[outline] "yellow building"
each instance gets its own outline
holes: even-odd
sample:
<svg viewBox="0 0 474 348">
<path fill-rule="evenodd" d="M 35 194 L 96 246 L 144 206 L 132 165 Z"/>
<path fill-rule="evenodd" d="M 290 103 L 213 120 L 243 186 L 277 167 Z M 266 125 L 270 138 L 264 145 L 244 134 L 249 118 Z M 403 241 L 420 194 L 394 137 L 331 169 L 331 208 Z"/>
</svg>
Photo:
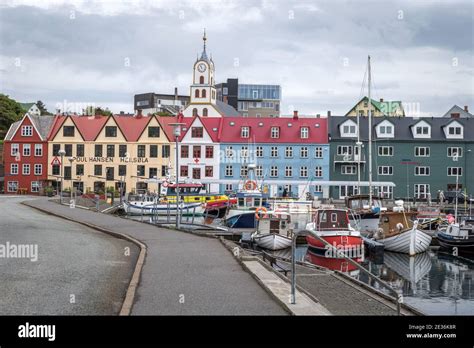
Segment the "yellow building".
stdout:
<svg viewBox="0 0 474 348">
<path fill-rule="evenodd" d="M 404 108 L 401 101 L 384 101 L 382 98 L 378 101 L 372 99 L 372 106 L 371 110 L 372 112 L 372 116 L 378 117 L 387 116 L 405 116 Z M 350 110 L 345 116 L 368 116 L 369 107 L 368 106 L 368 98 L 364 97 L 353 107 Z"/>
<path fill-rule="evenodd" d="M 123 192 L 144 191 L 157 192 L 159 188 L 157 181 L 166 176 L 169 169 L 174 163 L 174 144 L 169 141 L 171 134 L 170 127 L 160 117 L 150 116 L 144 117 L 115 115 L 113 116 L 57 116 L 49 136 L 48 149 L 49 162 L 48 169 L 48 179 L 60 181 L 61 173 L 61 162 L 60 150 L 63 150 L 64 190 L 75 188 L 84 193 L 104 193 L 106 189 L 112 187 L 119 192 L 123 181 Z"/>
</svg>

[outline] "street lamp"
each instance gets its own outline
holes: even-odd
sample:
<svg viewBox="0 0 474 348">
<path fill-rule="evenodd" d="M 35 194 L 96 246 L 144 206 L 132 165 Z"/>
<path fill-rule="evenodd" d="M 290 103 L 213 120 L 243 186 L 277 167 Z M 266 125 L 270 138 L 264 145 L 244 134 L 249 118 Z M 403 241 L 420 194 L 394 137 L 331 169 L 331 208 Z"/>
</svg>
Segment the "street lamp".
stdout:
<svg viewBox="0 0 474 348">
<path fill-rule="evenodd" d="M 455 201 L 455 223 L 457 223 L 458 204 L 459 195 L 458 190 L 459 172 L 459 167 L 456 167 L 456 187 L 455 192 L 456 190 Z M 456 162 L 458 161 L 458 154 L 456 151 L 453 155 L 453 161 Z"/>
<path fill-rule="evenodd" d="M 63 160 L 65 155 L 66 155 L 66 151 L 62 149 L 58 151 L 58 155 L 60 155 L 61 159 L 61 165 L 60 170 L 61 168 L 60 177 L 61 175 L 60 193 L 60 204 L 62 204 L 62 200 L 63 182 L 63 176 L 64 178 L 63 172 L 64 174 L 63 170 L 64 164 Z"/>
<path fill-rule="evenodd" d="M 69 163 L 70 163 L 71 177 L 71 198 L 72 196 L 73 186 L 72 171 L 72 164 L 75 159 L 75 158 L 71 156 L 72 157 L 68 157 Z"/>
<path fill-rule="evenodd" d="M 179 203 L 180 196 L 179 193 L 179 153 L 178 144 L 179 138 L 181 135 L 181 126 L 186 124 L 182 123 L 169 123 L 171 124 L 169 125 L 174 127 L 173 135 L 174 134 L 176 143 L 175 147 L 176 165 L 175 163 L 176 181 L 176 228 L 179 229 L 180 227 L 180 221 L 179 214 L 180 216 Z"/>
</svg>

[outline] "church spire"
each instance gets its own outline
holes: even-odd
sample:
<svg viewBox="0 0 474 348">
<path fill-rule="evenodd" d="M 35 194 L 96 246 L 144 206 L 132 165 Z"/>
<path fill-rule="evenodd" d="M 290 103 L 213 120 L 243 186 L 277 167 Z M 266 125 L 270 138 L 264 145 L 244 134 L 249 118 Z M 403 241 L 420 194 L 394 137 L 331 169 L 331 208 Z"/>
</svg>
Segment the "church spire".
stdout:
<svg viewBox="0 0 474 348">
<path fill-rule="evenodd" d="M 206 49 L 206 40 L 207 42 L 206 31 L 204 27 L 203 42 L 203 51 L 201 55 L 201 60 L 205 60 L 207 61 L 208 59 Z"/>
</svg>

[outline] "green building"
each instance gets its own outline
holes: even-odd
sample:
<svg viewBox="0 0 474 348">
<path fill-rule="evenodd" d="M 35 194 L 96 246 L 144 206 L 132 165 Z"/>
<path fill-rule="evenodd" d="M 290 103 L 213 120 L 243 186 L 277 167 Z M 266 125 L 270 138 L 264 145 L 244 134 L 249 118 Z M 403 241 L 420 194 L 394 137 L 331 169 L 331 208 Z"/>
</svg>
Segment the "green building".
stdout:
<svg viewBox="0 0 474 348">
<path fill-rule="evenodd" d="M 458 187 L 469 194 L 474 194 L 474 118 L 448 118 L 378 117 L 372 119 L 372 176 L 375 183 L 373 192 L 387 198 L 395 198 L 425 200 L 429 195 L 434 201 L 439 190 L 448 191 L 455 190 L 457 177 Z M 359 117 L 361 150 L 359 155 L 357 143 L 358 135 L 357 118 L 348 116 L 343 117 L 333 116 L 329 118 L 330 160 L 330 181 L 344 181 L 344 185 L 330 187 L 330 197 L 339 199 L 359 192 L 358 185 L 362 181 L 360 193 L 368 193 L 368 188 L 362 186 L 368 182 L 368 159 L 368 117 Z M 357 173 L 360 166 L 360 181 Z"/>
</svg>

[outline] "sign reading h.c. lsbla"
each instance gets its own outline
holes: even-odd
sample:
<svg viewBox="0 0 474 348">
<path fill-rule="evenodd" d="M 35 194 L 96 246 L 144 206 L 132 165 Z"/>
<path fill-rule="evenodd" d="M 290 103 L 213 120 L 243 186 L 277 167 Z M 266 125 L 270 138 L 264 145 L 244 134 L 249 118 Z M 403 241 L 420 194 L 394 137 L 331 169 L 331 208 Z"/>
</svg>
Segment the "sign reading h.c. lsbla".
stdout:
<svg viewBox="0 0 474 348">
<path fill-rule="evenodd" d="M 55 156 L 52 161 L 51 164 L 52 166 L 56 165 L 60 165 L 61 163 L 60 159 L 56 156 Z"/>
</svg>

